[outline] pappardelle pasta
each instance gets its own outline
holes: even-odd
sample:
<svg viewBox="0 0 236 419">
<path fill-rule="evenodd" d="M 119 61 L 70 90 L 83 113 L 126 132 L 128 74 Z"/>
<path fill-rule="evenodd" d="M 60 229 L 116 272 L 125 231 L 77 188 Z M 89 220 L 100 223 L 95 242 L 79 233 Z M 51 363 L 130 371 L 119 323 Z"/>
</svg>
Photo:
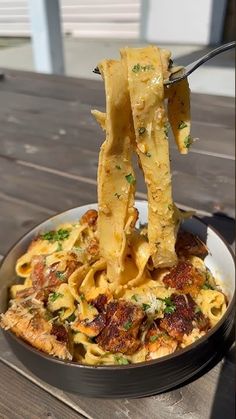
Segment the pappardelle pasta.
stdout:
<svg viewBox="0 0 236 419">
<path fill-rule="evenodd" d="M 209 251 L 199 238 L 179 228 L 182 219 L 190 214 L 182 214 L 175 205 L 172 198 L 168 137 L 168 124 L 170 123 L 180 153 L 187 154 L 191 143 L 189 93 L 188 82 L 184 81 L 169 89 L 164 88 L 164 81 L 172 71 L 169 52 L 153 46 L 142 48 L 126 48 L 121 51 L 121 60 L 105 60 L 98 66 L 105 82 L 106 100 L 106 113 L 91 111 L 107 135 L 100 151 L 98 171 L 98 210 L 89 210 L 78 221 L 59 225 L 55 230 L 41 232 L 32 242 L 26 252 L 16 262 L 16 273 L 22 281 L 10 287 L 10 303 L 7 312 L 1 315 L 1 327 L 10 330 L 39 350 L 62 359 L 92 365 L 124 365 L 155 359 L 172 353 L 187 346 L 206 334 L 209 329 L 215 326 L 226 310 L 227 299 L 203 261 Z M 146 225 L 138 225 L 138 212 L 134 205 L 135 185 L 135 174 L 132 163 L 132 154 L 137 155 L 147 188 L 148 206 L 148 221 Z"/>
</svg>

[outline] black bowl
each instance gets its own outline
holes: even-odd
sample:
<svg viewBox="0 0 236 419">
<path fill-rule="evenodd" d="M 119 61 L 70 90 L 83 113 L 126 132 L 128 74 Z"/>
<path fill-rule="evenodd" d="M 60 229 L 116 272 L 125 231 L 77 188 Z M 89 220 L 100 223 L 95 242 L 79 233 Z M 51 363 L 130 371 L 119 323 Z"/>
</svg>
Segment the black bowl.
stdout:
<svg viewBox="0 0 236 419">
<path fill-rule="evenodd" d="M 73 392 L 88 397 L 113 398 L 130 398 L 147 396 L 157 394 L 171 389 L 197 376 L 213 363 L 214 359 L 222 357 L 232 330 L 234 318 L 234 290 L 235 286 L 234 267 L 234 258 L 231 250 L 218 233 L 195 217 L 185 222 L 183 228 L 198 235 L 207 245 L 210 253 L 205 260 L 207 266 L 221 278 L 224 290 L 228 297 L 229 303 L 226 313 L 218 323 L 208 334 L 186 348 L 167 356 L 151 361 L 122 366 L 93 366 L 81 365 L 77 363 L 58 360 L 39 351 L 17 337 L 10 331 L 3 332 L 12 350 L 15 354 L 26 367 L 41 379 L 65 391 Z M 57 225 L 66 221 L 78 219 L 88 209 L 97 207 L 95 204 L 69 210 L 46 221 L 35 228 L 18 241 L 11 249 L 3 260 L 0 270 L 0 312 L 4 312 L 7 308 L 8 302 L 8 292 L 9 286 L 16 282 L 15 265 L 17 258 L 25 251 L 32 240 L 40 231 L 54 228 Z M 147 218 L 147 207 L 145 202 L 137 201 L 136 205 L 140 214 L 140 222 L 144 223 Z"/>
</svg>

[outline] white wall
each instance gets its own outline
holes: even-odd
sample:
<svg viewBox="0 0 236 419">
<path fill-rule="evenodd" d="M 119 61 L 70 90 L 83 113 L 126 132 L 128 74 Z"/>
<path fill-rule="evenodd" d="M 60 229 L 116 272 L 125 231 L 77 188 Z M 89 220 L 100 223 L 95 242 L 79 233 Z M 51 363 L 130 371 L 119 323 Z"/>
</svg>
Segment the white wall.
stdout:
<svg viewBox="0 0 236 419">
<path fill-rule="evenodd" d="M 63 32 L 76 37 L 87 38 L 118 38 L 137 39 L 139 35 L 140 7 L 140 0 L 61 0 L 61 11 Z M 0 0 L 0 36 L 30 36 L 29 14 L 27 0 Z"/>
<path fill-rule="evenodd" d="M 221 41 L 221 37 L 227 0 L 142 0 L 143 16 L 142 30 L 144 39 L 151 42 L 170 43 L 195 44 L 204 45 L 217 43 Z"/>
</svg>

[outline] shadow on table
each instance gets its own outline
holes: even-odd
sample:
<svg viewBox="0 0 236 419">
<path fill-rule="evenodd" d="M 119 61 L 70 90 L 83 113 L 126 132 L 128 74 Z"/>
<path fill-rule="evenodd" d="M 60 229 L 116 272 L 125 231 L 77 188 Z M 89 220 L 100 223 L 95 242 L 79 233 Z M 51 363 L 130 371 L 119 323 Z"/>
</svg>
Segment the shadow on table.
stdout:
<svg viewBox="0 0 236 419">
<path fill-rule="evenodd" d="M 163 392 L 160 394 L 164 394 L 181 388 L 192 383 L 207 373 L 213 368 L 224 358 L 224 362 L 221 370 L 218 384 L 216 392 L 218 400 L 218 405 L 222 406 L 221 411 L 221 416 L 212 416 L 208 419 L 234 419 L 230 416 L 226 416 L 222 415 L 222 411 L 224 403 L 224 397 L 222 397 L 227 390 L 227 402 L 231 407 L 234 403 L 234 389 L 230 392 L 228 388 L 228 382 L 235 380 L 232 376 L 232 369 L 228 366 L 226 370 L 224 366 L 226 365 L 228 359 L 231 359 L 235 350 L 233 346 L 235 342 L 235 326 L 233 326 L 229 336 L 223 347 L 219 348 L 210 362 L 199 372 L 189 379 L 178 385 L 174 386 L 170 389 Z M 216 397 L 215 395 L 214 403 L 212 409 L 214 412 L 215 401 Z M 222 387 L 224 387 L 224 391 L 222 393 Z M 227 371 L 227 375 L 226 376 L 225 371 Z"/>
<path fill-rule="evenodd" d="M 221 418 L 233 419 L 235 416 L 235 371 L 233 374 L 231 369 L 235 369 L 235 344 L 226 352 L 219 376 L 217 387 L 215 392 L 214 401 L 212 407 L 210 419 L 223 419 Z M 218 213 L 210 217 L 202 217 L 202 220 L 216 229 L 224 238 L 228 243 L 232 245 L 235 239 L 235 219 L 228 217 L 222 213 Z M 235 342 L 234 329 L 231 336 L 231 342 Z"/>
<path fill-rule="evenodd" d="M 216 56 L 207 62 L 205 65 L 213 67 L 215 67 L 234 68 L 235 64 L 235 53 L 234 49 L 232 49 L 224 52 Z M 209 46 L 198 50 L 185 55 L 179 56 L 175 59 L 175 57 L 173 57 L 174 63 L 180 65 L 186 66 L 191 63 L 200 58 L 211 50 L 217 47 L 215 46 Z"/>
<path fill-rule="evenodd" d="M 235 344 L 226 355 L 223 362 L 219 376 L 217 387 L 215 392 L 214 401 L 212 407 L 210 419 L 223 419 L 221 418 L 233 419 L 235 416 L 235 372 L 233 375 L 231 370 L 235 369 Z"/>
<path fill-rule="evenodd" d="M 219 212 L 215 213 L 211 216 L 205 216 L 201 217 L 201 220 L 208 225 L 209 225 L 216 229 L 227 242 L 231 245 L 234 243 L 235 239 L 235 219 L 229 217 L 223 213 Z"/>
<path fill-rule="evenodd" d="M 234 403 L 234 383 L 232 383 L 232 388 L 227 388 L 230 382 L 234 381 L 234 377 L 232 374 L 232 366 L 231 364 L 235 349 L 232 345 L 235 343 L 235 326 L 233 326 L 229 337 L 224 346 L 218 349 L 213 359 L 201 371 L 185 382 L 171 389 L 171 391 L 175 390 L 191 383 L 201 377 L 213 368 L 224 358 L 223 365 L 222 365 L 212 410 L 212 416 L 208 419 L 221 419 L 225 417 L 225 419 L 233 419 L 232 415 Z M 232 246 L 235 240 L 235 220 L 223 213 L 219 212 L 209 216 L 199 217 L 204 223 L 211 226 L 216 229 L 227 242 Z M 225 416 L 222 408 L 225 408 L 225 399 L 227 398 L 227 414 Z M 225 396 L 227 392 L 227 397 Z"/>
</svg>

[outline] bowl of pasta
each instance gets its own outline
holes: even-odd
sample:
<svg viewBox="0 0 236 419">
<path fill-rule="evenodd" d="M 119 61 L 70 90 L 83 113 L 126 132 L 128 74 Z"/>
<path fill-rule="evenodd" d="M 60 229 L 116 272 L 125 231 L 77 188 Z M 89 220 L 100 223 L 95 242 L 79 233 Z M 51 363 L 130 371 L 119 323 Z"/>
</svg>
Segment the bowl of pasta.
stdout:
<svg viewBox="0 0 236 419">
<path fill-rule="evenodd" d="M 116 285 L 107 281 L 105 264 L 98 254 L 96 247 L 96 233 L 97 205 L 89 205 L 69 210 L 46 221 L 24 236 L 10 251 L 3 261 L 0 271 L 0 309 L 4 314 L 1 321 L 5 336 L 17 357 L 36 375 L 47 382 L 64 390 L 92 397 L 137 397 L 160 393 L 184 382 L 200 372 L 226 347 L 233 323 L 234 267 L 233 257 L 230 250 L 218 233 L 195 217 L 184 221 L 176 242 L 178 264 L 171 268 L 154 269 L 151 264 L 143 270 L 146 242 L 147 202 L 137 201 L 135 206 L 139 213 L 135 233 L 130 249 L 129 275 L 132 279 Z M 11 303 L 9 307 L 9 288 Z"/>
<path fill-rule="evenodd" d="M 4 259 L 0 271 L 0 325 L 14 353 L 34 373 L 45 381 L 66 391 L 76 392 L 84 396 L 114 398 L 148 396 L 168 390 L 199 374 L 218 357 L 223 356 L 233 326 L 234 272 L 234 260 L 229 247 L 218 233 L 190 213 L 181 212 L 173 203 L 169 151 L 168 129 L 170 124 L 180 154 L 187 155 L 193 141 L 190 135 L 190 107 L 188 80 L 184 80 L 169 88 L 165 87 L 164 81 L 174 71 L 169 52 L 152 46 L 141 48 L 123 48 L 119 60 L 105 60 L 98 65 L 105 83 L 106 101 L 106 114 L 94 109 L 93 115 L 107 136 L 100 149 L 97 180 L 98 188 L 98 204 L 87 205 L 66 211 L 42 223 L 27 234 L 12 248 Z M 136 174 L 133 165 L 134 154 L 138 157 L 147 189 L 147 201 L 135 201 Z"/>
</svg>

